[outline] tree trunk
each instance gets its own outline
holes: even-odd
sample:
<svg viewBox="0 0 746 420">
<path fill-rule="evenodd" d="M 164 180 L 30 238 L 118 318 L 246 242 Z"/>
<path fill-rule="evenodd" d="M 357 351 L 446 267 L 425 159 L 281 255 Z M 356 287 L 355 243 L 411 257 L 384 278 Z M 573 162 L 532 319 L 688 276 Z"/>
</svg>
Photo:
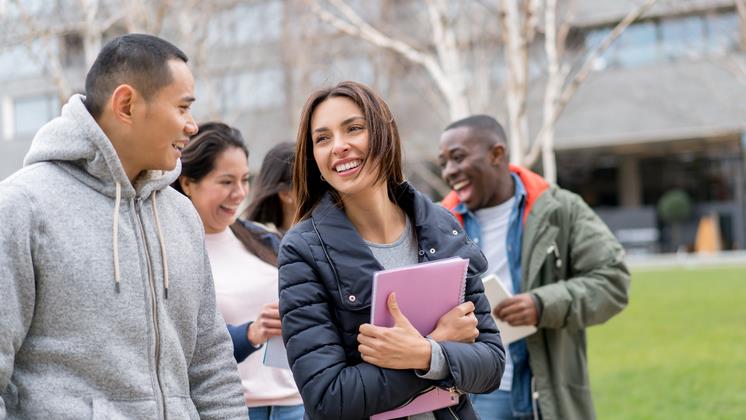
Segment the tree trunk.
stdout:
<svg viewBox="0 0 746 420">
<path fill-rule="evenodd" d="M 528 135 L 528 123 L 526 111 L 528 63 L 527 41 L 525 35 L 521 30 L 523 26 L 519 7 L 518 0 L 502 0 L 503 9 L 501 13 L 506 44 L 505 57 L 509 67 L 506 98 L 508 111 L 509 127 L 509 146 L 511 163 L 519 165 L 523 164 L 524 147 L 527 143 Z"/>
</svg>

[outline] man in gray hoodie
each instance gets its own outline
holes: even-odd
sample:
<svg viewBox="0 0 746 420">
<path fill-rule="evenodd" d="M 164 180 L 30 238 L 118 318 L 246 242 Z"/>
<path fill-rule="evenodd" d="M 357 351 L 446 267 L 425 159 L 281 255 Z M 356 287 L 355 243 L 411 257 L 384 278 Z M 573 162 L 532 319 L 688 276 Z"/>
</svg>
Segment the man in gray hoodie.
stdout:
<svg viewBox="0 0 746 420">
<path fill-rule="evenodd" d="M 116 38 L 104 47 L 86 77 L 86 96 L 74 95 L 62 109 L 62 115 L 38 130 L 21 170 L 0 183 L 0 418 L 203 419 L 246 418 L 247 413 L 227 331 L 217 309 L 200 219 L 188 199 L 168 187 L 180 174 L 180 150 L 198 129 L 189 112 L 194 98 L 194 81 L 183 52 L 166 41 L 152 36 L 132 34 Z"/>
</svg>

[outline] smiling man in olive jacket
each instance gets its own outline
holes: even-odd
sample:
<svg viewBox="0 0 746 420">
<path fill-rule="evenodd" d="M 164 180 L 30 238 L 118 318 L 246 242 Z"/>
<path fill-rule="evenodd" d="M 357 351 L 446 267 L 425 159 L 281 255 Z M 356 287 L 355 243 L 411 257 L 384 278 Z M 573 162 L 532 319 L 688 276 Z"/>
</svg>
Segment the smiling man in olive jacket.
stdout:
<svg viewBox="0 0 746 420">
<path fill-rule="evenodd" d="M 506 367 L 499 390 L 492 393 L 473 396 L 474 404 L 482 419 L 591 419 L 595 417 L 590 391 L 586 351 L 586 327 L 605 322 L 624 308 L 628 301 L 629 273 L 625 265 L 623 248 L 600 219 L 579 196 L 549 183 L 531 171 L 508 163 L 508 147 L 503 129 L 494 118 L 482 114 L 457 121 L 447 127 L 441 138 L 439 159 L 443 178 L 454 189 L 441 203 L 460 220 L 471 239 L 481 246 L 489 262 L 488 273 L 496 273 L 514 296 L 500 303 L 493 311 L 494 315 L 512 325 L 535 325 L 539 331 L 506 347 Z"/>
</svg>

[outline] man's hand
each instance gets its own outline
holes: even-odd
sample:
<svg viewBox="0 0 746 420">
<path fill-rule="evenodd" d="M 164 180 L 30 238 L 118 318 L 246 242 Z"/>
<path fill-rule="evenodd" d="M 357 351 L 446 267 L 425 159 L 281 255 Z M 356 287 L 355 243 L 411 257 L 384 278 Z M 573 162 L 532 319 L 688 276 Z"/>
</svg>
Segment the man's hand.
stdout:
<svg viewBox="0 0 746 420">
<path fill-rule="evenodd" d="M 527 325 L 534 326 L 538 324 L 538 312 L 533 298 L 528 293 L 523 293 L 504 300 L 493 310 L 493 314 L 498 318 L 512 326 L 525 326 Z"/>
<path fill-rule="evenodd" d="M 250 342 L 253 346 L 258 346 L 272 337 L 281 335 L 281 325 L 278 302 L 274 302 L 263 306 L 259 315 L 255 321 L 251 324 L 247 335 Z"/>
<path fill-rule="evenodd" d="M 375 326 L 367 323 L 360 326 L 357 339 L 359 343 L 358 349 L 364 361 L 382 368 L 397 369 L 411 369 L 430 370 L 431 346 L 429 341 L 418 332 L 401 312 L 393 292 L 388 296 L 387 304 L 394 320 L 394 326 L 390 328 Z"/>
<path fill-rule="evenodd" d="M 439 319 L 435 329 L 430 335 L 432 339 L 439 342 L 444 341 L 451 341 L 469 343 L 474 343 L 479 334 L 477 327 L 478 321 L 473 312 L 475 308 L 473 302 L 467 301 L 453 308 Z"/>
</svg>

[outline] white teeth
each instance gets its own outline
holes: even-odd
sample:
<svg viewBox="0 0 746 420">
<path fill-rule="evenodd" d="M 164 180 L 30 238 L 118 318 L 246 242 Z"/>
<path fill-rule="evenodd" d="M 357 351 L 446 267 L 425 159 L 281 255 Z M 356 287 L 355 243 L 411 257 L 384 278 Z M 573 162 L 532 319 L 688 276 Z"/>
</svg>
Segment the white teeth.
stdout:
<svg viewBox="0 0 746 420">
<path fill-rule="evenodd" d="M 348 170 L 359 166 L 362 162 L 361 160 L 357 160 L 349 162 L 339 165 L 335 166 L 335 171 L 340 172 Z"/>
<path fill-rule="evenodd" d="M 459 190 L 469 185 L 469 181 L 460 181 L 452 186 L 453 189 L 458 191 Z"/>
</svg>

